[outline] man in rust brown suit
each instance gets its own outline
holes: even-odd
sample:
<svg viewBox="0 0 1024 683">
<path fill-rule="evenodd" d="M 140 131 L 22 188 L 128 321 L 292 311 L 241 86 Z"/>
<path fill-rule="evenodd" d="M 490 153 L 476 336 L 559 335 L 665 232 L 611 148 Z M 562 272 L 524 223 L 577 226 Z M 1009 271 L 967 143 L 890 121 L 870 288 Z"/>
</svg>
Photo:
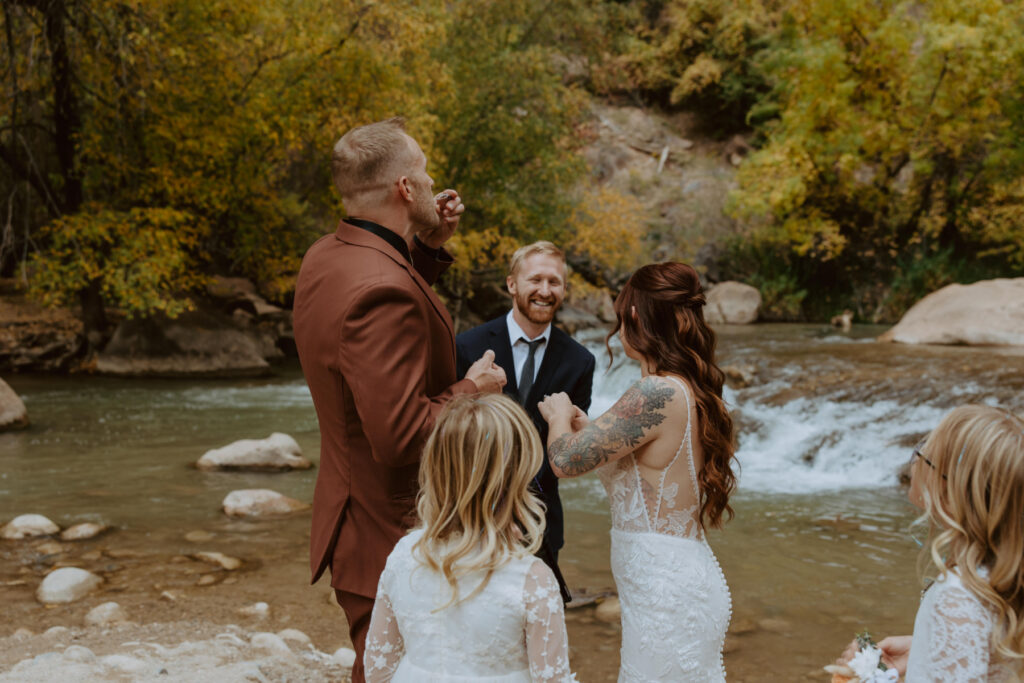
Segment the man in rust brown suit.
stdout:
<svg viewBox="0 0 1024 683">
<path fill-rule="evenodd" d="M 506 378 L 489 351 L 470 368 L 464 380 L 456 381 L 456 359 L 452 320 L 430 285 L 453 261 L 443 246 L 456 228 L 464 207 L 457 192 L 450 189 L 434 198 L 425 155 L 404 129 L 403 119 L 392 119 L 349 130 L 335 145 L 332 160 L 333 179 L 350 217 L 340 222 L 336 232 L 319 239 L 305 254 L 298 278 L 294 306 L 294 327 L 299 356 L 318 416 L 321 435 L 321 461 L 314 495 L 311 540 L 311 566 L 313 582 L 330 566 L 331 583 L 346 614 L 356 657 L 352 681 L 363 681 L 362 654 L 377 586 L 387 555 L 413 521 L 420 451 L 443 404 L 457 393 L 499 392 Z"/>
</svg>

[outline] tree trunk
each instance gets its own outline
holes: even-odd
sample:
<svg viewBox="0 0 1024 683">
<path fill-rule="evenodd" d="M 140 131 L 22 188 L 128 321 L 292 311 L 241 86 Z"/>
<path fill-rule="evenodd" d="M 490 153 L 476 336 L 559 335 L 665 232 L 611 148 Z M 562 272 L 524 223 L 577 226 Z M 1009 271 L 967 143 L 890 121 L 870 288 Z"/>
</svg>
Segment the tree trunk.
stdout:
<svg viewBox="0 0 1024 683">
<path fill-rule="evenodd" d="M 80 210 L 83 200 L 83 185 L 81 171 L 78 165 L 77 140 L 81 127 L 81 117 L 79 105 L 74 88 L 74 78 L 66 34 L 66 0 L 39 0 L 40 7 L 44 9 L 46 34 L 51 54 L 51 72 L 54 90 L 54 140 L 63 182 L 62 213 L 73 214 Z M 97 279 L 90 282 L 78 292 L 88 356 L 92 355 L 106 340 L 108 327 L 101 287 L 102 281 Z"/>
<path fill-rule="evenodd" d="M 87 286 L 78 291 L 82 322 L 84 327 L 84 334 L 87 345 L 87 352 L 90 356 L 106 342 L 108 322 L 105 313 L 105 308 L 101 292 L 101 279 L 95 279 Z"/>
</svg>

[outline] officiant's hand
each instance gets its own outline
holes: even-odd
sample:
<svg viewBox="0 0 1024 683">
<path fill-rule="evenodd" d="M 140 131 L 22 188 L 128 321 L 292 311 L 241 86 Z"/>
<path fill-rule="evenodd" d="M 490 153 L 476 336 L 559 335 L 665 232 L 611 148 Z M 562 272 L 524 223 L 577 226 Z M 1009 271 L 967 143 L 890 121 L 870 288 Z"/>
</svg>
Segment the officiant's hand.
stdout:
<svg viewBox="0 0 1024 683">
<path fill-rule="evenodd" d="M 506 376 L 504 370 L 494 362 L 495 355 L 492 350 L 487 350 L 480 359 L 473 363 L 467 371 L 465 378 L 474 382 L 479 392 L 484 393 L 500 393 L 506 382 Z"/>
<path fill-rule="evenodd" d="M 452 189 L 447 189 L 435 196 L 436 209 L 438 214 L 439 222 L 437 227 L 421 231 L 417 236 L 425 245 L 433 249 L 437 249 L 444 245 L 455 232 L 461 216 L 465 209 L 458 192 Z M 445 193 L 448 197 L 447 201 L 442 197 Z"/>
<path fill-rule="evenodd" d="M 576 416 L 576 408 L 572 403 L 567 393 L 563 392 L 550 395 L 546 395 L 542 401 L 538 403 L 538 409 L 544 419 L 550 424 L 562 419 L 571 426 L 572 422 Z"/>
</svg>

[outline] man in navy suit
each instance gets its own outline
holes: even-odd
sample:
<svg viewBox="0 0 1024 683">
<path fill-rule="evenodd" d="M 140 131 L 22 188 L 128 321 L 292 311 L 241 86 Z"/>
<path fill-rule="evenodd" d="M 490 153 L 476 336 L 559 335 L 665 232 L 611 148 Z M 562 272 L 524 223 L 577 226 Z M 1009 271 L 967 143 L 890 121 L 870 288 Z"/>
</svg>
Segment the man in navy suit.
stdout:
<svg viewBox="0 0 1024 683">
<path fill-rule="evenodd" d="M 550 242 L 541 241 L 519 248 L 512 257 L 506 283 L 514 304 L 509 313 L 460 334 L 456 338 L 457 360 L 457 376 L 462 377 L 474 360 L 487 350 L 493 350 L 496 364 L 504 369 L 507 379 L 504 392 L 521 403 L 535 424 L 546 447 L 544 462 L 535 479 L 536 488 L 546 507 L 545 547 L 540 556 L 551 564 L 557 563 L 557 555 L 563 544 L 563 513 L 558 491 L 558 480 L 551 470 L 546 455 L 548 425 L 539 412 L 537 405 L 547 393 L 567 392 L 574 405 L 585 411 L 589 409 L 595 363 L 593 354 L 551 323 L 563 300 L 566 290 L 567 270 L 563 252 Z M 557 566 L 552 566 L 558 576 Z"/>
</svg>

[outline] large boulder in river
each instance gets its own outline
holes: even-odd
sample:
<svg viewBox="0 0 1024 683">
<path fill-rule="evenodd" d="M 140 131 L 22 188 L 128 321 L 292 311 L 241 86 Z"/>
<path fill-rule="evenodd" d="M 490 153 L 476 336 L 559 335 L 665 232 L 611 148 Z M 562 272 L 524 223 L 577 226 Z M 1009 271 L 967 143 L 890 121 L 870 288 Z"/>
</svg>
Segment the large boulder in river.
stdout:
<svg viewBox="0 0 1024 683">
<path fill-rule="evenodd" d="M 163 318 L 127 319 L 120 324 L 109 342 L 96 359 L 96 372 L 113 375 L 177 377 L 182 376 L 211 376 L 215 377 L 258 376 L 268 374 L 271 370 L 266 358 L 281 355 L 270 334 L 263 330 L 241 329 L 226 318 L 203 312 L 190 312 L 172 320 Z"/>
<path fill-rule="evenodd" d="M 898 324 L 879 337 L 879 341 L 890 341 L 912 344 L 1018 345 L 1024 347 L 1024 278 L 980 281 L 969 285 L 951 284 L 926 296 L 909 309 Z"/>
<path fill-rule="evenodd" d="M 234 442 L 226 446 L 208 451 L 197 461 L 196 465 L 199 470 L 243 469 L 274 470 L 307 469 L 312 467 L 312 463 L 302 456 L 300 447 L 292 437 L 283 433 L 273 433 L 270 437 L 260 440 L 247 439 Z"/>
<path fill-rule="evenodd" d="M 29 423 L 26 409 L 23 401 L 6 382 L 0 379 L 0 432 L 28 427 Z"/>
<path fill-rule="evenodd" d="M 57 525 L 45 516 L 37 514 L 24 514 L 15 518 L 5 525 L 0 532 L 0 537 L 10 540 L 16 540 L 56 534 L 61 530 Z"/>
<path fill-rule="evenodd" d="M 705 320 L 710 324 L 748 324 L 756 321 L 761 307 L 762 299 L 759 289 L 746 284 L 734 281 L 726 281 L 716 285 L 708 292 L 704 309 Z"/>
<path fill-rule="evenodd" d="M 225 498 L 222 504 L 223 510 L 228 516 L 237 517 L 255 517 L 281 515 L 302 510 L 308 509 L 309 505 L 268 489 L 246 489 L 232 491 Z"/>
<path fill-rule="evenodd" d="M 102 578 L 83 569 L 72 567 L 62 567 L 52 572 L 45 577 L 37 590 L 36 595 L 38 601 L 45 604 L 60 603 L 68 603 L 80 599 L 99 586 L 102 582 Z"/>
</svg>

